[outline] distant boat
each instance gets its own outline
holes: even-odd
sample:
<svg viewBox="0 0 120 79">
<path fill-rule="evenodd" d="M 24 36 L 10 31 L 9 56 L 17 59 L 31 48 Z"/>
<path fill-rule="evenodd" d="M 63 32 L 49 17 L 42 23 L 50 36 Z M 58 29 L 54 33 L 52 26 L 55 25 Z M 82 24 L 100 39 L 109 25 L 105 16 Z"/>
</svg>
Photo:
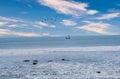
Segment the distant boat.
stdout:
<svg viewBox="0 0 120 79">
<path fill-rule="evenodd" d="M 64 38 L 67 39 L 71 39 L 70 35 L 68 35 Z"/>
</svg>

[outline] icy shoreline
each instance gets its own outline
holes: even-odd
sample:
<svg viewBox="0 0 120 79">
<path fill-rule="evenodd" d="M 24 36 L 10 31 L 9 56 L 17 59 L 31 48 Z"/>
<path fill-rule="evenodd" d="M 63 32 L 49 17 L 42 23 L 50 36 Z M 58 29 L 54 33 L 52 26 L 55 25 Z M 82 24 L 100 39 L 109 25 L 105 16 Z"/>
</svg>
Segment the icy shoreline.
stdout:
<svg viewBox="0 0 120 79">
<path fill-rule="evenodd" d="M 95 46 L 91 47 L 64 47 L 56 48 L 58 47 L 54 48 L 32 48 L 26 49 L 22 48 L 21 50 L 21 48 L 17 49 L 0 49 L 0 56 L 3 55 L 27 55 L 28 53 L 28 55 L 32 54 L 36 54 L 34 55 L 39 54 L 40 54 L 48 52 L 63 51 L 74 51 L 72 52 L 77 51 L 81 51 L 79 52 L 88 51 L 120 51 L 120 46 Z"/>
</svg>

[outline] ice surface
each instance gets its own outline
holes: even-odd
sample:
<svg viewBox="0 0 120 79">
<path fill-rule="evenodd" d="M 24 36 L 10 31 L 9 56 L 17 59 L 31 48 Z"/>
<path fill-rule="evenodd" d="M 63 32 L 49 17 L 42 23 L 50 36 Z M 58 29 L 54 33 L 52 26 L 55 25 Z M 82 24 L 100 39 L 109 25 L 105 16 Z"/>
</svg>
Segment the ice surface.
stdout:
<svg viewBox="0 0 120 79">
<path fill-rule="evenodd" d="M 33 49 L 0 49 L 0 79 L 120 79 L 120 46 L 99 46 L 97 47 L 78 47 L 60 48 L 55 48 Z M 34 65 L 32 64 L 33 60 L 38 60 L 38 64 Z M 24 60 L 30 60 L 30 62 L 24 62 Z"/>
</svg>

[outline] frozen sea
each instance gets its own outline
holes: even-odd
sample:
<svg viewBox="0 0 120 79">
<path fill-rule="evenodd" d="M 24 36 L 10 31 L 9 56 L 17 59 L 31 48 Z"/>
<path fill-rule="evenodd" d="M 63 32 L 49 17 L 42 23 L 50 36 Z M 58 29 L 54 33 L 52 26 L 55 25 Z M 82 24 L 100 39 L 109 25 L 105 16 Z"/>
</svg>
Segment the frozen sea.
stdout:
<svg viewBox="0 0 120 79">
<path fill-rule="evenodd" d="M 0 38 L 0 79 L 120 79 L 120 36 L 116 35 L 117 36 L 89 36 L 71 37 L 71 39 L 66 39 L 63 37 L 51 37 L 31 38 Z M 36 65 L 32 65 L 34 60 L 38 61 Z M 24 60 L 29 60 L 29 62 L 25 62 Z"/>
</svg>

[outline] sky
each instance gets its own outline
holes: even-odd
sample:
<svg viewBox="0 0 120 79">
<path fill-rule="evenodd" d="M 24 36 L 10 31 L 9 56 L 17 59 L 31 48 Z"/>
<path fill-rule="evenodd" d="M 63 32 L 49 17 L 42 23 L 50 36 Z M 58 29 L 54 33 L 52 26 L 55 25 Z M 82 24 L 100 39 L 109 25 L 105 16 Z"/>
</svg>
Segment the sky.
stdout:
<svg viewBox="0 0 120 79">
<path fill-rule="evenodd" d="M 120 0 L 0 0 L 0 37 L 33 37 L 52 36 L 64 36 L 68 35 L 75 36 L 81 36 L 100 35 L 120 35 Z"/>
</svg>

